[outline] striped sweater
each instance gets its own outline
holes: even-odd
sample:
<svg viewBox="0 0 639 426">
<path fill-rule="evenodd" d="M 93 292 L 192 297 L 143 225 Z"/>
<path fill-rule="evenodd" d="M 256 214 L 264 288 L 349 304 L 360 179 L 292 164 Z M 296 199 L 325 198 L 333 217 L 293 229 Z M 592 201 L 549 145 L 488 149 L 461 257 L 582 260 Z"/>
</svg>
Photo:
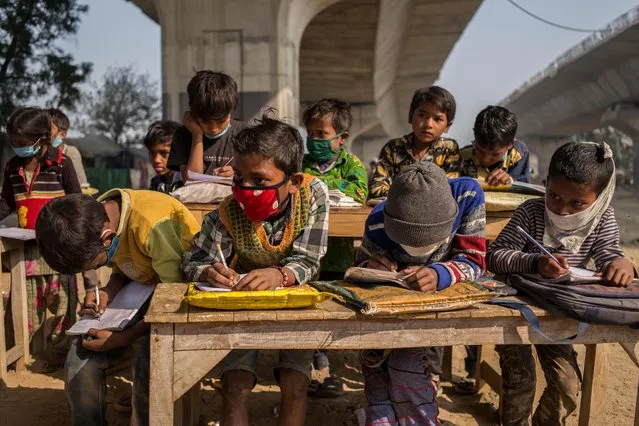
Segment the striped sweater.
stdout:
<svg viewBox="0 0 639 426">
<path fill-rule="evenodd" d="M 545 202 L 542 198 L 527 201 L 518 208 L 509 223 L 502 231 L 495 242 L 489 247 L 487 255 L 488 269 L 494 273 L 537 273 L 537 263 L 542 255 L 538 248 L 521 236 L 515 227 L 520 226 L 539 242 L 543 241 L 543 236 L 545 228 Z M 608 207 L 592 234 L 588 236 L 582 245 L 578 253 L 574 254 L 564 247 L 549 250 L 566 258 L 571 267 L 585 267 L 592 258 L 598 271 L 602 271 L 613 261 L 624 256 L 619 241 L 619 231 L 612 207 Z"/>
<path fill-rule="evenodd" d="M 25 228 L 34 229 L 37 216 L 44 205 L 53 199 L 71 193 L 81 193 L 81 187 L 71 160 L 63 155 L 61 150 L 48 146 L 47 152 L 43 156 L 35 171 L 31 182 L 27 183 L 23 165 L 25 161 L 15 155 L 7 162 L 4 172 L 2 191 L 0 197 L 0 221 L 13 212 L 17 210 L 19 226 Z"/>
<path fill-rule="evenodd" d="M 458 204 L 458 215 L 454 222 L 451 232 L 451 239 L 431 255 L 423 258 L 413 257 L 404 251 L 400 245 L 390 239 L 384 229 L 384 210 L 385 202 L 381 203 L 374 208 L 367 220 L 363 240 L 356 254 L 356 264 L 361 265 L 368 261 L 373 254 L 380 253 L 392 259 L 397 262 L 400 270 L 410 265 L 426 265 L 434 269 L 438 275 L 437 290 L 442 290 L 459 281 L 479 279 L 485 269 L 485 253 L 486 249 L 485 230 L 486 221 L 485 216 L 484 194 L 476 180 L 469 178 L 449 179 L 451 191 Z"/>
</svg>

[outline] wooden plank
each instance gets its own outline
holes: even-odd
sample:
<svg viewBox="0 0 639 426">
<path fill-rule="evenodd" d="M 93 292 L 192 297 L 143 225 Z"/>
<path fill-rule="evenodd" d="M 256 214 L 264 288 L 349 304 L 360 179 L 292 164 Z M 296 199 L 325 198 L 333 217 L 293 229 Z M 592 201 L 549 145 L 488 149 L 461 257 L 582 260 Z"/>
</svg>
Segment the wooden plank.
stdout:
<svg viewBox="0 0 639 426">
<path fill-rule="evenodd" d="M 24 256 L 24 245 L 21 241 L 17 248 L 9 252 L 11 269 L 12 318 L 13 322 L 15 345 L 23 348 L 24 356 L 16 362 L 16 370 L 21 372 L 26 370 L 26 365 L 31 361 L 30 357 L 29 346 L 30 342 L 28 324 L 27 293 L 26 274 Z"/>
<path fill-rule="evenodd" d="M 607 382 L 606 378 L 608 370 L 608 347 L 605 345 L 590 344 L 586 346 L 586 355 L 583 378 L 581 402 L 578 426 L 601 425 L 604 421 L 604 412 L 603 407 L 606 400 L 606 386 Z"/>
<path fill-rule="evenodd" d="M 503 344 L 548 344 L 549 342 L 529 328 L 524 318 L 512 317 L 415 320 L 380 319 L 359 317 L 359 320 L 305 321 L 263 321 L 239 323 L 198 323 L 176 324 L 175 350 L 230 349 L 354 349 L 377 348 L 381 349 L 428 346 Z M 639 338 L 639 331 L 628 327 L 596 324 L 592 324 L 574 343 L 602 343 L 632 340 Z M 563 338 L 577 330 L 577 322 L 572 319 L 556 317 L 541 317 L 540 323 L 545 332 L 554 338 Z"/>
<path fill-rule="evenodd" d="M 174 360 L 173 355 L 174 345 L 173 324 L 152 324 L 151 328 L 150 357 L 150 386 L 149 417 L 149 424 L 156 426 L 173 426 L 174 417 L 173 388 Z"/>
<path fill-rule="evenodd" d="M 227 350 L 198 350 L 194 351 L 178 351 L 174 352 L 173 400 L 176 401 L 190 389 L 194 386 L 198 385 L 201 379 L 220 362 L 230 352 Z"/>
<path fill-rule="evenodd" d="M 372 208 L 365 206 L 365 207 L 349 209 L 339 208 L 331 208 L 329 214 L 329 237 L 348 237 L 359 238 L 364 235 L 365 227 L 365 223 L 372 209 Z"/>
<path fill-rule="evenodd" d="M 145 316 L 145 321 L 151 323 L 184 323 L 188 321 L 188 304 L 182 300 L 189 285 L 182 283 L 161 283 L 156 286 L 148 311 Z"/>
<path fill-rule="evenodd" d="M 507 225 L 511 218 L 505 217 L 491 217 L 487 215 L 486 220 L 486 232 L 485 236 L 487 241 L 494 241 L 502 230 Z"/>
<path fill-rule="evenodd" d="M 235 322 L 258 321 L 296 321 L 350 319 L 357 319 L 357 314 L 354 310 L 341 305 L 333 301 L 326 301 L 313 308 L 297 309 L 265 310 L 225 311 L 189 307 L 188 322 L 192 323 L 213 322 Z"/>
<path fill-rule="evenodd" d="M 491 365 L 486 361 L 482 361 L 478 370 L 481 377 L 481 383 L 478 382 L 478 391 L 480 391 L 484 383 L 492 389 L 501 396 L 502 392 L 502 381 L 501 374 Z"/>
<path fill-rule="evenodd" d="M 23 242 L 19 240 L 13 239 L 4 238 L 4 239 L 0 238 L 0 252 L 2 253 L 6 253 L 19 248 L 23 246 Z"/>
<path fill-rule="evenodd" d="M 24 357 L 24 348 L 21 346 L 14 346 L 6 352 L 6 365 L 8 366 L 12 364 L 20 359 Z"/>
</svg>

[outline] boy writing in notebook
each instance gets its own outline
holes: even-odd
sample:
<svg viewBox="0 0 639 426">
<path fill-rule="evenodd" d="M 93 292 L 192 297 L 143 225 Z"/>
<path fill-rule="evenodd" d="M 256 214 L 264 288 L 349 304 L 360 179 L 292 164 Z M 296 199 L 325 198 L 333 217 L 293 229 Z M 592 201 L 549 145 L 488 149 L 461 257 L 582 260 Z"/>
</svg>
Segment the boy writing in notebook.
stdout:
<svg viewBox="0 0 639 426">
<path fill-rule="evenodd" d="M 201 232 L 196 235 L 193 249 L 184 256 L 183 267 L 187 280 L 207 282 L 218 287 L 232 287 L 236 291 L 265 290 L 292 286 L 306 283 L 318 274 L 321 260 L 327 249 L 329 197 L 327 187 L 321 180 L 301 172 L 304 144 L 296 128 L 265 115 L 256 126 L 244 129 L 233 141 L 236 154 L 233 164 L 235 174 L 232 187 L 233 195 L 225 199 L 217 210 L 210 213 L 204 218 Z M 228 355 L 222 364 L 223 404 L 221 424 L 248 425 L 248 398 L 256 381 L 255 368 L 258 352 L 253 350 L 235 350 Z M 281 350 L 275 374 L 281 389 L 281 409 L 279 424 L 302 425 L 304 422 L 313 351 Z M 217 249 L 218 244 L 228 265 L 227 269 Z M 248 274 L 239 281 L 239 274 Z"/>
<path fill-rule="evenodd" d="M 87 292 L 83 307 L 83 314 L 96 316 L 104 313 L 110 301 L 132 280 L 145 284 L 184 282 L 180 264 L 183 253 L 191 248 L 193 237 L 199 229 L 196 219 L 184 205 L 168 195 L 153 191 L 121 189 L 112 189 L 96 200 L 89 196 L 78 194 L 61 197 L 46 205 L 41 212 L 36 223 L 38 246 L 48 264 L 64 273 L 71 274 L 108 265 L 113 266 L 113 272 L 106 286 L 99 290 L 99 306 L 94 291 Z M 149 326 L 141 320 L 145 312 L 142 308 L 136 321 L 120 332 L 91 329 L 88 333 L 90 339 L 80 338 L 74 340 L 68 353 L 65 365 L 65 389 L 73 425 L 101 425 L 106 423 L 106 369 L 109 363 L 125 354 L 127 347 L 134 345 L 133 373 L 132 424 L 148 424 L 149 348 Z"/>
<path fill-rule="evenodd" d="M 391 140 L 382 148 L 370 185 L 369 198 L 373 199 L 386 197 L 395 176 L 400 173 L 408 166 L 417 162 L 433 162 L 444 170 L 451 178 L 459 175 L 460 158 L 458 145 L 455 140 L 442 137 L 442 134 L 448 132 L 454 120 L 456 111 L 456 104 L 453 95 L 445 89 L 437 86 L 432 86 L 427 88 L 418 89 L 414 94 L 410 105 L 408 121 L 412 128 L 412 132 L 399 138 Z"/>
<path fill-rule="evenodd" d="M 497 274 L 537 273 L 546 278 L 553 279 L 568 273 L 568 267 L 585 267 L 591 258 L 610 285 L 625 286 L 630 284 L 634 275 L 632 263 L 624 257 L 619 241 L 619 232 L 613 209 L 610 205 L 615 189 L 615 168 L 611 148 L 604 142 L 571 142 L 561 147 L 554 153 L 549 166 L 545 199 L 526 200 L 516 211 L 511 220 L 488 250 L 487 261 L 489 270 Z M 548 384 L 542 395 L 532 420 L 534 425 L 562 425 L 577 406 L 577 397 L 581 386 L 576 354 L 571 345 L 534 345 Z M 496 348 L 499 354 L 503 380 L 502 421 L 504 425 L 528 424 L 532 410 L 536 387 L 535 366 L 530 345 L 503 345 Z M 550 251 L 559 262 L 542 253 L 537 246 L 526 239 L 517 231 L 519 226 Z"/>
<path fill-rule="evenodd" d="M 507 109 L 499 106 L 488 106 L 477 115 L 474 125 L 474 140 L 472 145 L 461 149 L 461 175 L 480 179 L 484 181 L 490 186 L 507 185 L 515 181 L 530 183 L 531 179 L 528 148 L 522 141 L 515 139 L 517 128 L 517 120 L 515 114 Z"/>
<path fill-rule="evenodd" d="M 233 171 L 229 163 L 233 157 L 233 151 L 231 139 L 239 133 L 244 127 L 244 122 L 232 119 L 232 115 L 237 107 L 237 83 L 227 74 L 205 70 L 196 73 L 187 86 L 189 109 L 184 115 L 184 126 L 178 128 L 173 137 L 168 163 L 168 168 L 174 171 L 181 172 L 184 180 L 188 180 L 188 171 L 229 177 L 233 175 Z"/>
<path fill-rule="evenodd" d="M 483 193 L 477 181 L 469 178 L 448 179 L 444 171 L 432 162 L 421 162 L 410 166 L 396 176 L 386 201 L 375 206 L 366 222 L 364 238 L 356 254 L 356 265 L 381 270 L 401 271 L 406 275 L 405 282 L 415 290 L 425 292 L 441 291 L 458 281 L 479 279 L 485 268 L 485 214 Z M 378 350 L 363 351 L 361 359 L 368 405 L 366 417 L 367 424 L 401 424 L 438 425 L 437 388 L 436 380 L 432 376 L 440 372 L 441 354 L 440 348 L 412 348 L 388 351 Z"/>
</svg>

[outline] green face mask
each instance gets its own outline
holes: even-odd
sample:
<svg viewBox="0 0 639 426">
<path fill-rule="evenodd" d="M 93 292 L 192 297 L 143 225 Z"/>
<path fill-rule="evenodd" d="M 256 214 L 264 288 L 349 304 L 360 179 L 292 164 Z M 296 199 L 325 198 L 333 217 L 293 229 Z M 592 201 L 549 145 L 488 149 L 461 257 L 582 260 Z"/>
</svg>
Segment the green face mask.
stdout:
<svg viewBox="0 0 639 426">
<path fill-rule="evenodd" d="M 332 141 L 340 137 L 341 137 L 341 132 L 334 137 L 329 139 L 313 139 L 309 136 L 307 136 L 306 146 L 311 157 L 315 160 L 320 164 L 324 164 L 331 160 L 334 156 L 340 152 L 341 148 L 335 152 L 332 148 Z"/>
</svg>

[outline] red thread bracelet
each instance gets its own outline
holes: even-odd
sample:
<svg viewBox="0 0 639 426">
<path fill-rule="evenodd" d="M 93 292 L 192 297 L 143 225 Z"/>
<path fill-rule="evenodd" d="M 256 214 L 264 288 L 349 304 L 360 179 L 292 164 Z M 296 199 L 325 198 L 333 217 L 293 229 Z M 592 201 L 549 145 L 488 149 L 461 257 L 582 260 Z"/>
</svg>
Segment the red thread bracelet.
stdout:
<svg viewBox="0 0 639 426">
<path fill-rule="evenodd" d="M 288 274 L 282 267 L 274 265 L 270 267 L 276 269 L 282 274 L 283 279 L 282 283 L 282 287 L 289 287 L 289 282 L 288 284 L 289 279 Z"/>
</svg>

